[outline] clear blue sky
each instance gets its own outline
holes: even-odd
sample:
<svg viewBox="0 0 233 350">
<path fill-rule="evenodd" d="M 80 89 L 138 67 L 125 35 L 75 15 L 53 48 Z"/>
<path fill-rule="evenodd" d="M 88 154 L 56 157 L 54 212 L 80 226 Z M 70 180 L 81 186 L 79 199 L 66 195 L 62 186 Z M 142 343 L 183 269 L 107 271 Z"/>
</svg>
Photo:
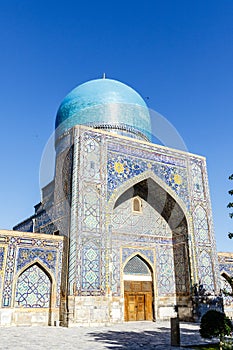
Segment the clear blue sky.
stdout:
<svg viewBox="0 0 233 350">
<path fill-rule="evenodd" d="M 233 125 L 233 0 L 169 0 L 119 1 L 37 0 L 1 0 L 0 9 L 0 77 L 1 135 L 0 139 L 1 153 L 0 188 L 1 197 L 0 206 L 0 228 L 9 228 L 33 213 L 33 206 L 40 201 L 39 174 L 40 161 L 43 149 L 54 128 L 55 115 L 61 101 L 68 92 L 77 85 L 88 80 L 101 77 L 104 71 L 109 78 L 117 79 L 135 88 L 146 100 L 149 106 L 163 115 L 171 122 L 182 136 L 189 151 L 206 156 L 208 167 L 214 221 L 218 250 L 233 251 L 233 241 L 228 239 L 227 232 L 233 229 L 233 221 L 228 216 L 229 211 L 226 206 L 230 198 L 227 192 L 233 185 L 227 178 L 233 171 L 232 153 Z"/>
</svg>

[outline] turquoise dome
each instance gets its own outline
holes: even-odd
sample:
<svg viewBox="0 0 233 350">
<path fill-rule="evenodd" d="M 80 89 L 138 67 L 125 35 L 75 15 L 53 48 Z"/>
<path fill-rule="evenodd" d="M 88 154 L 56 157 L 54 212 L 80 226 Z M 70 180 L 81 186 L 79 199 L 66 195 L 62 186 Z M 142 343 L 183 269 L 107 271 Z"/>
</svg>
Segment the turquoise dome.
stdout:
<svg viewBox="0 0 233 350">
<path fill-rule="evenodd" d="M 110 79 L 95 79 L 87 82 L 73 89 L 63 100 L 58 110 L 55 124 L 57 136 L 59 136 L 71 128 L 76 125 L 84 125 L 91 126 L 95 128 L 103 129 L 136 138 L 150 140 L 151 130 L 151 125 L 149 112 L 145 102 L 139 94 L 130 87 L 118 81 Z"/>
</svg>

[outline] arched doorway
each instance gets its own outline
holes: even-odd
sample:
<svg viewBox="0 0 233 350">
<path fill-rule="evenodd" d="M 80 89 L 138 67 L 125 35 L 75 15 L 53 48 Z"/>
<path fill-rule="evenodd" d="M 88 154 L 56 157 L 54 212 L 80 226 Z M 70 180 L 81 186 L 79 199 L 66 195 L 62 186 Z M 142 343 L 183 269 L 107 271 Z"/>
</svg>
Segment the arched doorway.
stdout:
<svg viewBox="0 0 233 350">
<path fill-rule="evenodd" d="M 138 321 L 149 320 L 151 321 L 153 317 L 152 312 L 152 299 L 153 301 L 152 292 L 152 274 L 150 268 L 140 255 L 136 255 L 130 259 L 127 263 L 124 268 L 123 274 L 124 284 L 124 297 L 125 321 Z"/>
</svg>

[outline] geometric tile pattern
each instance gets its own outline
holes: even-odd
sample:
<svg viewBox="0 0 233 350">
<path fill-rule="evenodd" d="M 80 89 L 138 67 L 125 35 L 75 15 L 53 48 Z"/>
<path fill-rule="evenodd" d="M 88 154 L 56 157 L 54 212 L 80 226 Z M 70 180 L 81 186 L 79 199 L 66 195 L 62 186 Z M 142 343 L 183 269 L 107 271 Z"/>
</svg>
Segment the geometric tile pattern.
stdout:
<svg viewBox="0 0 233 350">
<path fill-rule="evenodd" d="M 98 193 L 96 191 L 95 187 L 94 187 L 90 185 L 84 187 L 84 197 L 83 202 L 84 206 L 83 207 L 84 213 L 83 218 L 84 216 L 83 225 L 83 229 L 89 231 L 97 231 L 99 227 L 100 213 L 100 206 Z"/>
<path fill-rule="evenodd" d="M 19 276 L 16 289 L 15 304 L 16 307 L 35 308 L 48 308 L 50 305 L 51 283 L 46 273 L 36 264 L 35 264 L 27 269 Z"/>
<path fill-rule="evenodd" d="M 126 247 L 125 246 L 122 250 L 122 261 L 123 265 L 124 263 L 128 257 L 137 253 L 141 253 L 143 255 L 150 261 L 153 266 L 154 264 L 154 254 L 153 250 L 149 249 L 141 249 Z"/>
<path fill-rule="evenodd" d="M 208 225 L 206 213 L 202 206 L 198 205 L 195 210 L 193 214 L 193 219 L 195 232 L 195 236 L 197 244 L 201 243 L 205 243 L 209 241 L 209 237 L 208 234 L 209 230 Z"/>
<path fill-rule="evenodd" d="M 90 240 L 90 235 L 96 236 L 97 234 L 102 233 L 100 225 L 103 214 L 101 207 L 101 203 L 104 199 L 101 193 L 101 185 L 100 185 L 102 173 L 100 169 L 101 165 L 101 139 L 98 134 L 92 132 L 86 131 L 80 134 L 78 129 L 75 130 L 74 145 L 72 188 L 71 224 L 70 231 L 69 268 L 69 294 L 84 295 L 92 294 L 99 295 L 104 288 L 103 284 L 105 279 L 105 265 L 101 263 L 103 258 L 105 262 L 105 249 L 102 245 L 101 240 Z"/>
<path fill-rule="evenodd" d="M 148 267 L 139 256 L 135 256 L 129 260 L 124 269 L 124 274 L 128 274 L 143 275 L 151 275 L 150 271 Z"/>
<path fill-rule="evenodd" d="M 203 178 L 202 174 L 201 165 L 197 164 L 200 162 L 196 161 L 193 161 L 191 164 L 191 171 L 192 177 L 191 175 L 193 186 L 193 192 L 195 197 L 200 199 L 204 199 L 204 193 L 203 182 Z"/>
<path fill-rule="evenodd" d="M 141 213 L 136 213 L 132 211 L 132 199 L 129 199 L 124 202 L 114 209 L 112 220 L 113 228 L 115 232 L 126 232 L 141 235 L 151 235 L 159 237 L 171 237 L 172 235 L 171 229 L 167 223 L 157 211 L 149 204 L 144 200 L 142 200 L 142 209 Z"/>
<path fill-rule="evenodd" d="M 225 272 L 227 275 L 232 277 L 233 275 L 233 254 L 231 253 L 219 253 L 218 255 L 219 265 L 221 273 Z"/>
<path fill-rule="evenodd" d="M 197 205 L 193 213 L 194 233 L 195 237 L 196 249 L 198 253 L 198 257 L 197 261 L 198 267 L 198 277 L 201 283 L 206 290 L 212 291 L 214 288 L 213 280 L 214 272 L 213 264 L 212 253 L 210 253 L 211 249 L 211 243 L 209 235 L 209 228 L 207 216 L 206 212 L 201 205 Z"/>
<path fill-rule="evenodd" d="M 11 306 L 12 294 L 12 284 L 14 276 L 15 268 L 15 260 L 16 250 L 14 244 L 16 242 L 18 242 L 13 238 L 11 238 L 10 241 L 8 248 L 7 260 L 5 270 L 4 282 L 3 293 L 2 292 L 3 299 L 2 306 L 7 307 Z"/>
<path fill-rule="evenodd" d="M 82 290 L 91 291 L 95 291 L 99 289 L 100 287 L 100 254 L 99 248 L 92 242 L 89 242 L 83 247 L 82 252 L 82 277 L 83 275 L 82 284 Z"/>
<path fill-rule="evenodd" d="M 99 141 L 100 141 L 99 137 L 94 138 L 89 136 L 87 132 L 84 136 L 84 147 L 83 168 L 83 174 L 86 180 L 99 180 L 100 178 L 100 170 L 99 166 L 100 162 L 100 146 Z"/>
<path fill-rule="evenodd" d="M 112 249 L 112 277 L 111 286 L 113 294 L 114 295 L 120 295 L 120 248 L 119 248 L 115 246 Z"/>
<path fill-rule="evenodd" d="M 14 298 L 13 293 L 14 279 L 17 272 L 27 265 L 31 267 L 38 262 L 43 264 L 53 276 L 56 283 L 56 306 L 59 307 L 60 303 L 60 289 L 61 277 L 62 263 L 63 245 L 62 241 L 59 241 L 51 239 L 41 239 L 38 234 L 38 238 L 31 237 L 31 234 L 20 236 L 19 237 L 15 231 L 15 235 L 13 234 L 6 236 L 6 243 L 8 243 L 8 247 L 6 263 L 4 270 L 4 274 L 2 298 L 2 307 L 9 307 L 12 305 Z"/>
<path fill-rule="evenodd" d="M 204 287 L 206 289 L 210 291 L 213 291 L 214 289 L 213 278 L 213 270 L 212 265 L 211 252 L 207 250 L 203 249 L 200 253 L 199 251 L 198 266 L 198 273 L 201 283 Z"/>
<path fill-rule="evenodd" d="M 161 245 L 156 247 L 156 258 L 157 264 L 156 268 L 157 274 L 157 279 L 158 291 L 159 295 L 163 295 L 176 293 L 175 292 L 175 286 L 174 265 L 173 250 L 172 246 L 169 246 Z"/>
<path fill-rule="evenodd" d="M 79 267 L 78 269 L 78 263 L 80 266 L 80 250 L 78 250 L 78 236 L 77 232 L 80 231 L 80 221 L 78 224 L 78 218 L 80 205 L 79 204 L 80 200 L 79 191 L 79 187 L 81 183 L 78 178 L 80 162 L 79 152 L 80 153 L 78 138 L 79 140 L 79 136 L 76 132 L 74 135 L 73 153 L 72 166 L 72 186 L 71 201 L 70 218 L 69 241 L 69 267 L 68 278 L 69 282 L 68 289 L 68 293 L 72 294 L 73 290 L 78 288 L 76 278 L 76 274 L 81 272 Z"/>
</svg>

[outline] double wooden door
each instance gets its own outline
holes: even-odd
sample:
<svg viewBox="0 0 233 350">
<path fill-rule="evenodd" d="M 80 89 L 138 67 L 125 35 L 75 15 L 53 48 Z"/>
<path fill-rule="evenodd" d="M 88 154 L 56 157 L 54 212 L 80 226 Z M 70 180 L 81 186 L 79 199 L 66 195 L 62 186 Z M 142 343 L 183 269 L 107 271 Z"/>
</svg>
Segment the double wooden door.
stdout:
<svg viewBox="0 0 233 350">
<path fill-rule="evenodd" d="M 132 281 L 130 287 L 126 285 L 126 289 L 125 294 L 124 292 L 125 302 L 125 320 L 128 321 L 135 321 L 152 320 L 152 290 L 148 290 L 149 289 L 151 289 L 151 286 L 146 288 L 142 286 L 139 291 L 132 291 L 134 289 L 134 284 Z M 138 287 L 139 285 L 137 281 L 137 283 L 137 289 L 139 289 Z M 147 289 L 147 290 L 148 291 L 143 291 L 143 289 Z M 130 290 L 126 290 L 131 289 L 131 291 Z M 142 283 L 144 282 L 139 282 Z M 148 287 L 148 282 L 147 285 Z"/>
</svg>

